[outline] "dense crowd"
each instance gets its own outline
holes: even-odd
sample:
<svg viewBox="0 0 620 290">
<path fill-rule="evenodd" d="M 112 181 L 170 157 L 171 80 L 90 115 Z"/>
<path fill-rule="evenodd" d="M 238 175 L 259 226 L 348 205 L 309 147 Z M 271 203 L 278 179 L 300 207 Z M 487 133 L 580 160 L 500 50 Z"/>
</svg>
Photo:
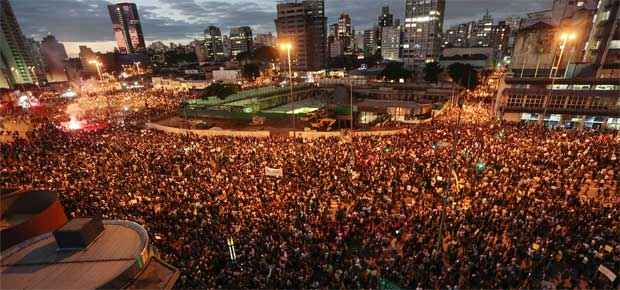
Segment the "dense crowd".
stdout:
<svg viewBox="0 0 620 290">
<path fill-rule="evenodd" d="M 599 270 L 600 265 L 620 275 L 620 210 L 619 177 L 620 138 L 615 134 L 583 131 L 554 131 L 531 126 L 498 124 L 475 116 L 484 114 L 480 108 L 465 108 L 460 128 L 454 132 L 456 112 L 448 111 L 449 118 L 410 128 L 407 134 L 379 137 L 356 137 L 349 141 L 334 138 L 309 141 L 275 137 L 264 139 L 182 136 L 135 128 L 94 132 L 64 132 L 49 124 L 30 132 L 28 138 L 0 145 L 0 187 L 38 187 L 57 191 L 69 216 L 100 216 L 107 219 L 129 219 L 144 224 L 161 256 L 182 271 L 178 288 L 376 288 L 388 282 L 404 288 L 565 288 L 598 289 L 619 287 Z M 265 167 L 283 169 L 283 177 L 266 176 Z M 226 239 L 234 239 L 236 260 L 231 262 Z"/>
</svg>

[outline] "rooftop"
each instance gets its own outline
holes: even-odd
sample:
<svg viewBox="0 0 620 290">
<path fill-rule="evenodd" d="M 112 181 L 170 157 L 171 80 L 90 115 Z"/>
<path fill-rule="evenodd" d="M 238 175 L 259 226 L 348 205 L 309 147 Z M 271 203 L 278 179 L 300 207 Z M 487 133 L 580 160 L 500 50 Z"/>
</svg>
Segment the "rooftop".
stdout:
<svg viewBox="0 0 620 290">
<path fill-rule="evenodd" d="M 4 251 L 0 260 L 0 281 L 2 288 L 9 289 L 92 289 L 106 287 L 118 288 L 127 284 L 134 274 L 143 267 L 144 260 L 148 259 L 148 236 L 143 227 L 133 222 L 125 221 L 104 221 L 104 231 L 90 246 L 82 250 L 58 251 L 58 246 L 52 233 L 44 234 L 21 243 Z"/>
</svg>

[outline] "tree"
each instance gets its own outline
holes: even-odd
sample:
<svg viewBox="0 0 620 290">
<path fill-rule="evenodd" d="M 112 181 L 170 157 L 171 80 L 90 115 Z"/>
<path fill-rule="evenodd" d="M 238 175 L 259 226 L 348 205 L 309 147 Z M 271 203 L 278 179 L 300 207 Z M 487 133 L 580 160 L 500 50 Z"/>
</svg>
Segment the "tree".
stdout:
<svg viewBox="0 0 620 290">
<path fill-rule="evenodd" d="M 259 62 L 267 63 L 272 62 L 276 62 L 279 58 L 280 55 L 278 50 L 276 48 L 268 46 L 262 46 L 255 49 L 254 54 L 254 59 Z"/>
<path fill-rule="evenodd" d="M 230 84 L 226 84 L 219 82 L 212 84 L 204 90 L 203 94 L 203 98 L 209 97 L 211 96 L 215 96 L 222 100 L 231 95 L 236 93 L 240 89 L 238 85 Z"/>
<path fill-rule="evenodd" d="M 253 82 L 256 78 L 260 76 L 260 68 L 258 64 L 254 63 L 248 63 L 243 66 L 242 71 L 242 76 L 248 80 Z"/>
<path fill-rule="evenodd" d="M 412 72 L 404 68 L 402 63 L 392 62 L 388 63 L 382 73 L 382 76 L 388 80 L 395 81 L 397 81 L 401 79 L 407 79 L 412 77 L 413 76 Z"/>
<path fill-rule="evenodd" d="M 239 63 L 246 64 L 254 60 L 255 58 L 255 56 L 253 52 L 249 51 L 245 51 L 238 53 L 235 57 L 235 58 Z"/>
<path fill-rule="evenodd" d="M 448 67 L 448 71 L 450 76 L 454 82 L 465 88 L 470 89 L 474 88 L 478 85 L 479 81 L 478 72 L 474 68 L 474 67 L 469 64 L 458 63 L 454 63 Z"/>
<path fill-rule="evenodd" d="M 443 69 L 438 62 L 429 62 L 428 64 L 427 62 L 423 70 L 424 72 L 424 80 L 431 83 L 437 83 L 440 75 L 443 70 Z"/>
</svg>

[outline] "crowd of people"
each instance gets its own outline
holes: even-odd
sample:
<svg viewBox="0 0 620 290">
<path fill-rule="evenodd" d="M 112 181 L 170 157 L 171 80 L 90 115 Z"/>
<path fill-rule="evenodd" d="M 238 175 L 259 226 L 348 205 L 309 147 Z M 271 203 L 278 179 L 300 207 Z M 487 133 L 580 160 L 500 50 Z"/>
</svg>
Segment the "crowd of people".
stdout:
<svg viewBox="0 0 620 290">
<path fill-rule="evenodd" d="M 534 126 L 494 123 L 480 107 L 464 107 L 458 128 L 454 110 L 439 120 L 409 128 L 407 133 L 391 136 L 374 136 L 306 140 L 278 137 L 260 139 L 174 135 L 132 126 L 121 130 L 110 128 L 95 132 L 65 132 L 47 123 L 10 143 L 0 145 L 0 187 L 42 188 L 56 191 L 70 217 L 99 216 L 105 219 L 130 219 L 144 225 L 163 259 L 182 270 L 177 288 L 380 288 L 387 284 L 407 288 L 544 288 L 615 289 L 620 283 L 604 270 L 620 275 L 620 211 L 619 176 L 620 138 L 614 133 L 550 130 Z M 234 240 L 235 260 L 229 255 L 228 239 Z M 266 173 L 266 168 L 282 169 L 282 177 Z"/>
</svg>

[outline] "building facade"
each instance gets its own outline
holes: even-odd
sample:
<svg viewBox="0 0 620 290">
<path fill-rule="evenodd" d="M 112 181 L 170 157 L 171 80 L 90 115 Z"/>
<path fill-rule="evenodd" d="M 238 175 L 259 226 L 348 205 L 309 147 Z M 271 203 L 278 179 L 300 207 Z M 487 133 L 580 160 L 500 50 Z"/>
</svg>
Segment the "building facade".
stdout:
<svg viewBox="0 0 620 290">
<path fill-rule="evenodd" d="M 92 75 L 97 75 L 98 72 L 96 64 L 90 62 L 96 61 L 101 62 L 100 54 L 96 53 L 90 48 L 86 46 L 79 46 L 79 57 L 82 69 L 85 73 Z"/>
<path fill-rule="evenodd" d="M 254 45 L 258 47 L 258 46 L 267 47 L 274 47 L 275 45 L 275 38 L 271 32 L 268 33 L 256 34 L 254 41 Z"/>
<path fill-rule="evenodd" d="M 32 38 L 26 38 L 27 46 L 29 50 L 29 55 L 31 56 L 33 64 L 30 69 L 36 78 L 35 84 L 38 86 L 43 85 L 47 83 L 47 76 L 46 72 L 47 68 L 47 64 L 41 52 L 41 43 Z"/>
<path fill-rule="evenodd" d="M 243 52 L 249 52 L 252 50 L 253 44 L 252 29 L 248 26 L 243 26 L 241 27 L 235 27 L 231 29 L 230 34 L 231 49 L 231 53 L 233 57 Z"/>
<path fill-rule="evenodd" d="M 112 4 L 108 5 L 109 14 L 113 25 L 113 29 L 119 52 L 122 54 L 136 53 L 145 51 L 146 47 L 140 20 L 136 4 L 132 3 L 120 3 L 116 4 Z"/>
<path fill-rule="evenodd" d="M 34 84 L 39 82 L 36 72 L 29 45 L 26 41 L 8 0 L 0 0 L 0 17 L 1 21 L 0 40 L 0 88 L 13 88 L 17 85 Z"/>
<path fill-rule="evenodd" d="M 378 27 L 374 27 L 373 29 L 369 29 L 364 31 L 363 36 L 363 41 L 364 53 L 366 56 L 370 56 L 374 55 L 378 52 L 380 48 L 379 37 L 379 31 Z"/>
<path fill-rule="evenodd" d="M 42 41 L 40 46 L 41 54 L 45 60 L 47 71 L 47 78 L 48 82 L 62 82 L 67 81 L 67 78 L 65 68 L 65 61 L 68 57 L 66 51 L 65 46 L 61 43 L 52 35 L 47 35 Z"/>
<path fill-rule="evenodd" d="M 214 61 L 221 60 L 225 57 L 224 52 L 224 45 L 222 36 L 221 31 L 218 27 L 214 26 L 209 26 L 204 32 L 204 44 L 206 49 L 207 57 L 208 61 Z"/>
<path fill-rule="evenodd" d="M 440 49 L 444 18 L 445 6 L 445 0 L 405 0 L 405 23 L 403 39 L 403 59 L 406 67 L 412 67 L 423 62 L 436 60 L 440 54 Z"/>
<path fill-rule="evenodd" d="M 476 26 L 476 22 L 468 22 L 456 25 L 455 25 L 447 29 L 443 35 L 443 39 L 442 48 L 448 48 L 457 47 L 461 48 L 470 46 L 470 39 Z"/>
<path fill-rule="evenodd" d="M 620 0 L 600 0 L 598 4 L 597 10 L 593 20 L 593 25 L 587 45 L 584 57 L 585 61 L 593 63 L 598 77 L 609 77 L 620 78 Z"/>
<path fill-rule="evenodd" d="M 501 83 L 495 104 L 498 115 L 504 119 L 515 121 L 536 122 L 553 127 L 590 128 L 601 128 L 620 129 L 620 78 L 618 61 L 608 57 L 617 52 L 611 45 L 615 37 L 620 36 L 617 30 L 619 1 L 573 1 L 555 0 L 552 9 L 538 13 L 531 13 L 522 22 L 521 28 L 517 33 L 512 59 L 512 73 Z"/>
<path fill-rule="evenodd" d="M 277 4 L 277 16 L 275 22 L 279 44 L 286 43 L 290 43 L 292 47 L 291 54 L 291 58 L 292 66 L 297 70 L 307 71 L 323 69 L 325 65 L 327 54 L 327 32 L 324 0 L 303 0 L 305 1 L 286 2 Z M 281 57 L 283 66 L 286 66 L 287 56 Z"/>
<path fill-rule="evenodd" d="M 353 43 L 354 33 L 352 25 L 351 17 L 346 13 L 342 13 L 339 18 L 337 25 L 337 32 L 336 37 L 342 42 L 344 49 L 344 54 L 351 54 L 353 50 Z"/>
<path fill-rule="evenodd" d="M 390 13 L 390 11 L 389 6 L 383 6 L 381 10 L 381 12 L 378 18 L 378 26 L 381 27 L 390 27 L 394 25 L 394 17 L 392 13 Z"/>
<path fill-rule="evenodd" d="M 384 60 L 395 61 L 400 61 L 401 59 L 400 55 L 402 34 L 402 30 L 400 26 L 386 26 L 382 28 L 381 47 L 381 55 Z"/>
</svg>

